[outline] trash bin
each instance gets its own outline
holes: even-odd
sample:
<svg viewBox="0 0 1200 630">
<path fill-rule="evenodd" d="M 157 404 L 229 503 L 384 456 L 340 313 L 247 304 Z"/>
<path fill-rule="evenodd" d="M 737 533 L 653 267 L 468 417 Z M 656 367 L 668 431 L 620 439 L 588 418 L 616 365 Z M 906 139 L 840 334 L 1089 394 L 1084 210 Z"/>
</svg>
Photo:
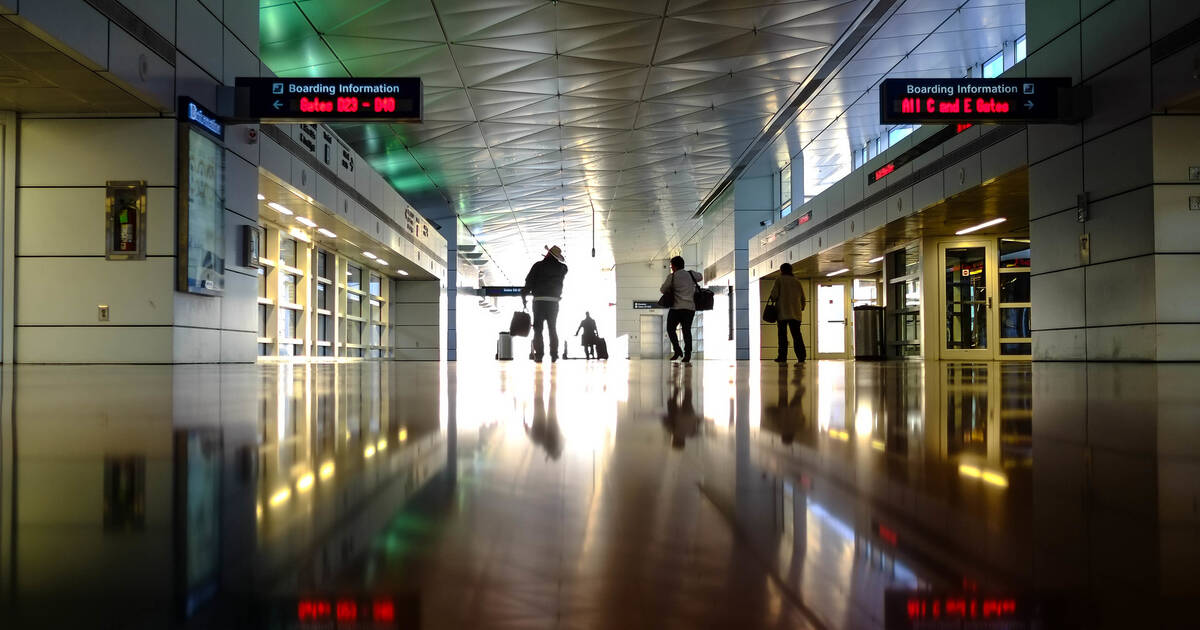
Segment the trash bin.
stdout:
<svg viewBox="0 0 1200 630">
<path fill-rule="evenodd" d="M 879 306 L 861 305 L 853 308 L 854 326 L 854 341 L 855 357 L 859 359 L 884 359 L 884 308 Z"/>
</svg>

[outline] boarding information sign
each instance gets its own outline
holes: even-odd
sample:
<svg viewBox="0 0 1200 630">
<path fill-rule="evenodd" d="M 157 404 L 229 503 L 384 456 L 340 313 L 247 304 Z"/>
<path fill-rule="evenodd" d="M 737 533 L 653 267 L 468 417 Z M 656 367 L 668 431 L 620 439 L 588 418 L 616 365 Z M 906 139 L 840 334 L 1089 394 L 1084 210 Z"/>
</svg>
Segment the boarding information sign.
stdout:
<svg viewBox="0 0 1200 630">
<path fill-rule="evenodd" d="M 880 124 L 933 124 L 963 122 L 980 123 L 1045 123 L 1064 122 L 1071 118 L 1070 78 L 993 78 L 919 79 L 885 79 L 880 86 Z"/>
<path fill-rule="evenodd" d="M 420 78 L 272 78 L 240 77 L 236 79 L 237 97 L 237 116 L 243 119 L 256 119 L 263 122 L 343 122 L 366 121 L 389 122 L 420 122 L 422 115 L 422 87 Z"/>
</svg>

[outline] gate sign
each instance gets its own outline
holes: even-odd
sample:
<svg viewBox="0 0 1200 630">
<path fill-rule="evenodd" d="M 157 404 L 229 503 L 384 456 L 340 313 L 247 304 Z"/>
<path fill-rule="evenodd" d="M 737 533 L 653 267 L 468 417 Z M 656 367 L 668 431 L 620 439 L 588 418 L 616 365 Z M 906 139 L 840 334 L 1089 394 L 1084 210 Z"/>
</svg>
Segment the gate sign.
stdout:
<svg viewBox="0 0 1200 630">
<path fill-rule="evenodd" d="M 345 122 L 367 121 L 388 122 L 420 122 L 422 115 L 422 86 L 420 78 L 271 78 L 237 77 L 237 118 L 258 120 L 262 122 Z"/>
<path fill-rule="evenodd" d="M 886 79 L 880 83 L 880 124 L 933 124 L 963 122 L 980 123 L 1043 123 L 1068 122 L 1072 117 L 1071 81 L 1067 78 L 992 78 L 920 79 Z"/>
</svg>

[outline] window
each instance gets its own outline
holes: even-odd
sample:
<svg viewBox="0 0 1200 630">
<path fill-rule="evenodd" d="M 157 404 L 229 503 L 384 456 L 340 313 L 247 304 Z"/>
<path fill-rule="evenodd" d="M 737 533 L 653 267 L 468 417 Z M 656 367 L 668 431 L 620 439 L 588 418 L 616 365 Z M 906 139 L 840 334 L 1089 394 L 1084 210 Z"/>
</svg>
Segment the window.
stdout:
<svg viewBox="0 0 1200 630">
<path fill-rule="evenodd" d="M 318 251 L 317 255 L 316 266 L 317 269 L 316 276 L 327 279 L 330 277 L 328 271 L 328 264 L 329 254 L 324 251 Z"/>
<path fill-rule="evenodd" d="M 369 291 L 372 296 L 381 296 L 381 276 L 372 272 L 369 276 Z"/>
<path fill-rule="evenodd" d="M 268 331 L 268 325 L 270 313 L 269 307 L 265 305 L 259 305 L 258 336 L 263 338 L 271 336 Z"/>
<path fill-rule="evenodd" d="M 258 297 L 265 298 L 267 297 L 267 292 L 266 271 L 263 267 L 259 267 L 257 271 L 258 281 Z"/>
<path fill-rule="evenodd" d="M 1019 62 L 1025 59 L 1027 52 L 1027 47 L 1026 36 L 1023 35 L 1017 39 L 1015 45 L 1015 61 Z"/>
<path fill-rule="evenodd" d="M 1004 69 L 1003 51 L 1001 51 L 984 63 L 983 68 L 983 78 L 994 78 L 1003 73 Z"/>
<path fill-rule="evenodd" d="M 330 319 L 330 315 L 317 315 L 317 340 L 327 342 L 331 340 L 329 327 Z"/>
<path fill-rule="evenodd" d="M 792 205 L 792 184 L 791 163 L 785 165 L 780 171 L 780 216 L 786 216 L 791 213 Z"/>
<path fill-rule="evenodd" d="M 359 295 L 352 293 L 347 293 L 347 300 L 346 315 L 357 317 L 362 317 L 361 298 Z"/>
<path fill-rule="evenodd" d="M 297 285 L 300 277 L 294 274 L 284 273 L 282 276 L 282 284 L 280 298 L 280 303 L 285 304 L 297 304 Z"/>
<path fill-rule="evenodd" d="M 362 267 L 351 264 L 348 266 L 346 284 L 349 289 L 357 290 L 361 290 L 362 278 Z"/>
<path fill-rule="evenodd" d="M 347 321 L 347 343 L 355 345 L 361 344 L 361 323 L 353 321 Z M 362 356 L 359 354 L 355 356 Z"/>
<path fill-rule="evenodd" d="M 904 126 L 898 126 L 890 130 L 888 134 L 889 144 L 893 145 L 912 133 L 916 127 L 909 125 Z"/>
<path fill-rule="evenodd" d="M 377 322 L 381 321 L 381 302 L 374 300 L 370 300 L 370 307 L 371 319 L 373 322 Z"/>
<path fill-rule="evenodd" d="M 295 240 L 287 238 L 282 238 L 280 244 L 280 262 L 285 265 L 292 267 L 297 267 L 297 244 Z"/>
</svg>

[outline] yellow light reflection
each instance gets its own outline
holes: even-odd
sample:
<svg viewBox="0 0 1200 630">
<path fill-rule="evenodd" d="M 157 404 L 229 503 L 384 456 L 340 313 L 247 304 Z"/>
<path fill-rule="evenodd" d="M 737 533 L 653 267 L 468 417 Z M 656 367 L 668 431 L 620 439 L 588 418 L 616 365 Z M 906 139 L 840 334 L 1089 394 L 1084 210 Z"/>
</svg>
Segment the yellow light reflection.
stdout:
<svg viewBox="0 0 1200 630">
<path fill-rule="evenodd" d="M 982 475 L 983 481 L 1000 487 L 1008 487 L 1008 482 L 1006 477 L 997 473 L 985 471 Z"/>
<path fill-rule="evenodd" d="M 256 506 L 256 519 L 261 520 L 263 513 L 263 507 L 261 503 L 262 502 L 258 502 Z"/>
<path fill-rule="evenodd" d="M 299 478 L 296 483 L 298 492 L 306 492 L 313 486 L 315 481 L 313 473 L 307 473 Z"/>
<path fill-rule="evenodd" d="M 844 441 L 849 441 L 849 435 L 847 431 L 830 428 L 828 432 L 831 437 Z"/>
<path fill-rule="evenodd" d="M 871 440 L 871 447 L 877 450 L 881 451 L 885 451 L 885 443 L 879 440 Z"/>
<path fill-rule="evenodd" d="M 405 442 L 408 438 L 408 433 L 406 428 L 401 428 L 398 433 L 397 438 L 399 442 Z"/>
<path fill-rule="evenodd" d="M 376 448 L 372 445 L 366 447 L 364 451 L 364 457 L 369 458 L 373 457 L 376 453 Z"/>
<path fill-rule="evenodd" d="M 959 465 L 959 473 L 961 475 L 973 478 L 980 478 L 982 474 L 981 470 L 977 467 L 965 464 Z"/>
<path fill-rule="evenodd" d="M 378 451 L 383 451 L 387 449 L 388 443 L 386 439 L 381 439 L 377 441 L 376 446 Z"/>
<path fill-rule="evenodd" d="M 333 462 L 325 462 L 319 470 L 320 479 L 325 480 L 333 476 L 335 471 L 335 467 Z"/>
<path fill-rule="evenodd" d="M 275 493 L 270 497 L 269 502 L 271 507 L 277 507 L 287 502 L 291 496 L 291 491 L 287 488 L 282 488 Z"/>
</svg>

